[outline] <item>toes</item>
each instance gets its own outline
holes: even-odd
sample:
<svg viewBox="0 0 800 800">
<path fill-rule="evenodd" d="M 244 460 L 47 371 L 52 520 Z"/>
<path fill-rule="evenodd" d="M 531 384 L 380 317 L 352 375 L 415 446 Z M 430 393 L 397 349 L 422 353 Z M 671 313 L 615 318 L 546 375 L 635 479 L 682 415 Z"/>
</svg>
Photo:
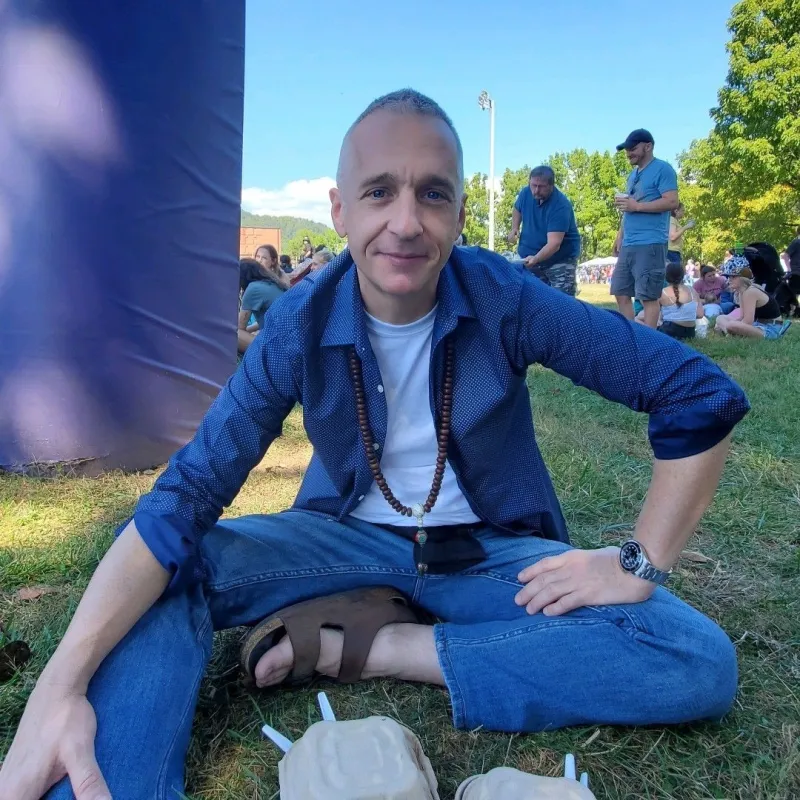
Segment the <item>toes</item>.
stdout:
<svg viewBox="0 0 800 800">
<path fill-rule="evenodd" d="M 260 658 L 255 668 L 254 673 L 257 686 L 261 687 L 273 685 L 282 681 L 286 678 L 291 670 L 293 659 L 293 651 L 289 640 L 287 636 L 275 646 L 271 648 Z"/>
</svg>

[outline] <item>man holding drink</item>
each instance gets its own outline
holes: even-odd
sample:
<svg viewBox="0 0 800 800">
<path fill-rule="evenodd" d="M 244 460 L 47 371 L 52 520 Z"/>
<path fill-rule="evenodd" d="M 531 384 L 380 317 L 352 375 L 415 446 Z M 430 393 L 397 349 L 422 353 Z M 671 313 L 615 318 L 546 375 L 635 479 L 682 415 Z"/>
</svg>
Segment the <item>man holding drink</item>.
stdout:
<svg viewBox="0 0 800 800">
<path fill-rule="evenodd" d="M 636 129 L 616 149 L 625 150 L 629 161 L 634 168 L 628 177 L 626 191 L 615 194 L 615 204 L 622 214 L 621 224 L 614 247 L 614 253 L 618 258 L 611 282 L 611 293 L 615 296 L 619 311 L 629 319 L 634 320 L 633 297 L 640 299 L 644 309 L 644 323 L 653 328 L 657 327 L 659 315 L 659 300 L 664 282 L 668 245 L 670 212 L 679 206 L 677 176 L 671 165 L 653 156 L 654 139 L 646 129 Z"/>
</svg>

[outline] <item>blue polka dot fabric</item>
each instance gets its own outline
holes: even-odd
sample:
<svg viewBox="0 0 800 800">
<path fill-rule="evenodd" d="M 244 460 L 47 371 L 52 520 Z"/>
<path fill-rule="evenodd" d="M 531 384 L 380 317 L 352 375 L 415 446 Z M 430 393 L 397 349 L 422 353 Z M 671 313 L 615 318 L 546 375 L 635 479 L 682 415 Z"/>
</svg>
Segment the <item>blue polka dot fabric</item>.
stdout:
<svg viewBox="0 0 800 800">
<path fill-rule="evenodd" d="M 445 337 L 453 338 L 455 355 L 453 405 L 448 460 L 474 513 L 486 522 L 511 532 L 568 541 L 567 527 L 535 438 L 526 379 L 527 367 L 538 362 L 612 401 L 650 415 L 649 436 L 656 458 L 676 459 L 702 452 L 722 440 L 750 408 L 743 392 L 713 361 L 673 339 L 558 292 L 496 254 L 477 248 L 456 248 L 440 276 L 431 358 L 431 404 L 438 424 Z M 176 453 L 150 493 L 142 497 L 133 516 L 140 533 L 160 563 L 173 574 L 172 587 L 203 578 L 197 547 L 202 535 L 213 526 L 282 429 L 283 421 L 297 402 L 303 405 L 304 422 L 314 453 L 294 506 L 340 518 L 354 509 L 373 481 L 359 435 L 353 389 L 348 371 L 348 352 L 354 347 L 361 361 L 368 413 L 379 455 L 386 437 L 387 411 L 380 373 L 368 339 L 355 266 L 347 250 L 323 270 L 312 273 L 270 307 L 261 333 L 206 415 L 193 440 Z"/>
</svg>

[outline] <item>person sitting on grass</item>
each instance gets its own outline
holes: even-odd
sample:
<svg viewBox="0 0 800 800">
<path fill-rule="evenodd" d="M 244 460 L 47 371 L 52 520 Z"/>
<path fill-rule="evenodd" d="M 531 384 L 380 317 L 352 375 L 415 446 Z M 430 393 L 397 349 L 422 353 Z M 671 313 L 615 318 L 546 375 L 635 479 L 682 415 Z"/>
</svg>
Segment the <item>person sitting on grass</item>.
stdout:
<svg viewBox="0 0 800 800">
<path fill-rule="evenodd" d="M 729 313 L 734 309 L 735 305 L 732 299 L 723 301 L 722 297 L 727 288 L 727 281 L 717 274 L 716 268 L 710 265 L 703 265 L 700 270 L 701 277 L 694 282 L 693 287 L 700 300 L 705 306 L 705 315 L 710 319 L 715 317 L 722 313 Z"/>
<path fill-rule="evenodd" d="M 199 687 L 211 657 L 214 630 L 253 625 L 241 649 L 243 669 L 257 688 L 326 675 L 344 682 L 383 678 L 432 684 L 447 689 L 457 729 L 529 733 L 571 726 L 675 724 L 724 716 L 737 694 L 737 666 L 734 645 L 717 624 L 662 587 L 716 491 L 734 427 L 750 408 L 742 390 L 712 361 L 666 336 L 560 292 L 487 249 L 454 247 L 467 213 L 462 146 L 452 122 L 438 104 L 414 90 L 400 90 L 372 102 L 345 134 L 331 198 L 333 226 L 349 248 L 274 305 L 236 372 L 213 403 L 191 442 L 179 450 L 121 528 L 86 589 L 73 620 L 31 695 L 0 774 L 0 800 L 35 800 L 59 781 L 48 800 L 72 798 L 71 786 L 93 800 L 180 797 Z M 540 364 L 609 399 L 649 415 L 648 435 L 654 454 L 652 480 L 630 540 L 590 550 L 571 545 L 564 516 L 535 437 L 527 379 L 532 364 Z M 282 513 L 220 519 L 299 402 L 313 454 L 294 505 Z"/>
<path fill-rule="evenodd" d="M 310 271 L 315 272 L 323 268 L 334 259 L 334 255 L 327 247 L 326 249 L 319 251 L 313 256 Z"/>
<path fill-rule="evenodd" d="M 264 267 L 262 263 L 254 259 L 245 258 L 240 260 L 240 287 L 241 297 L 237 328 L 238 352 L 243 354 L 254 340 L 256 335 L 264 326 L 264 315 L 274 301 L 283 295 L 286 290 L 280 285 L 272 271 Z M 250 322 L 251 318 L 255 319 L 254 323 Z"/>
<path fill-rule="evenodd" d="M 687 339 L 694 338 L 697 320 L 704 317 L 703 305 L 694 289 L 684 284 L 685 272 L 682 266 L 677 263 L 669 263 L 666 268 L 665 278 L 668 286 L 663 289 L 660 300 L 662 321 L 658 330 L 676 339 Z"/>
<path fill-rule="evenodd" d="M 753 275 L 747 259 L 743 256 L 735 256 L 725 264 L 729 285 L 734 294 L 735 300 L 741 311 L 741 316 L 735 320 L 730 314 L 717 316 L 715 329 L 721 333 L 752 338 L 774 340 L 785 334 L 791 323 L 782 319 L 780 309 L 775 299 L 761 288 L 753 283 Z"/>
<path fill-rule="evenodd" d="M 255 258 L 261 265 L 267 278 L 283 290 L 290 288 L 290 280 L 288 276 L 281 266 L 277 250 L 273 245 L 267 244 L 259 247 L 256 251 Z"/>
<path fill-rule="evenodd" d="M 333 260 L 334 256 L 332 252 L 327 248 L 322 248 L 317 251 L 306 265 L 301 269 L 299 268 L 290 280 L 291 286 L 295 286 L 308 275 L 321 269 Z"/>
</svg>

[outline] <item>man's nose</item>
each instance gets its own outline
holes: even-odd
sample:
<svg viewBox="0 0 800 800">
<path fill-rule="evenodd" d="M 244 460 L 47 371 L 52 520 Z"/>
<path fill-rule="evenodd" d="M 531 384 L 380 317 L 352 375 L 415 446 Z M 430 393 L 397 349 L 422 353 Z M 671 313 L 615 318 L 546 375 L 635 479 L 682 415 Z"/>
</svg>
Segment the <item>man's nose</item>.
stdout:
<svg viewBox="0 0 800 800">
<path fill-rule="evenodd" d="M 416 195 L 410 191 L 401 193 L 392 205 L 390 222 L 388 227 L 391 232 L 401 238 L 412 239 L 420 235 L 423 230 L 420 218 L 418 201 Z"/>
</svg>

